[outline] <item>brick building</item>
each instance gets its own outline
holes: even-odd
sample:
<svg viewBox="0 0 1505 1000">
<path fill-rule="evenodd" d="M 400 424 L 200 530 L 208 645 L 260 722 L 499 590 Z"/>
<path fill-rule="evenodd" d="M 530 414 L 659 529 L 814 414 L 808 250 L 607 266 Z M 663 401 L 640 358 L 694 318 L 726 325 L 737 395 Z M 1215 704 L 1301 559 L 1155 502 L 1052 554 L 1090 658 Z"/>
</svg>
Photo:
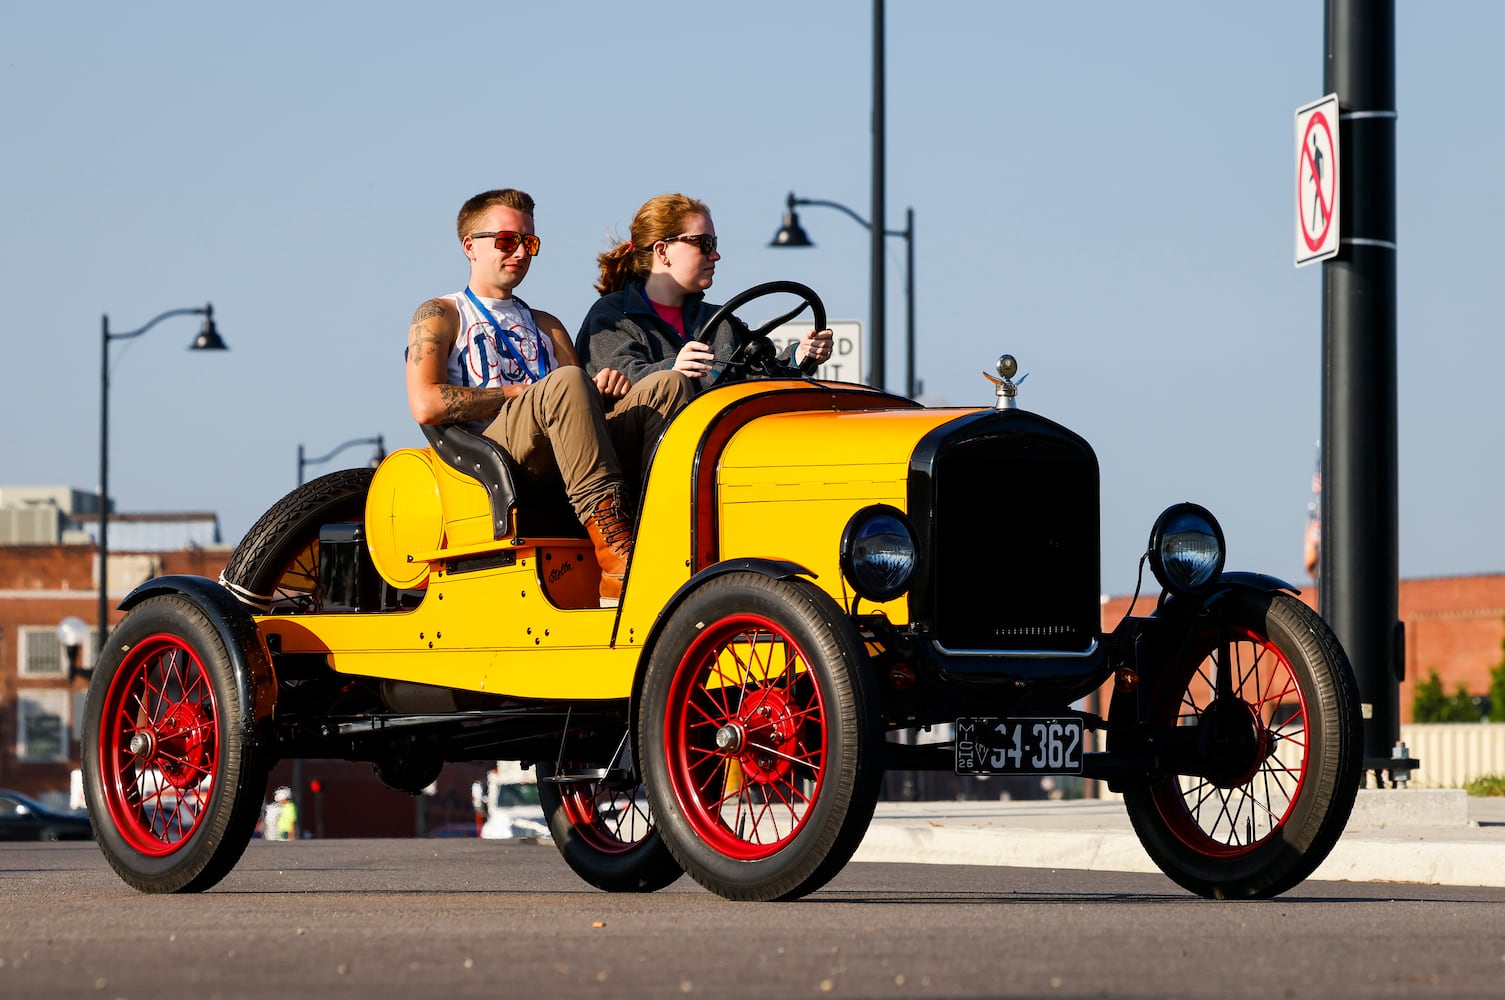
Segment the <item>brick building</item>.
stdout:
<svg viewBox="0 0 1505 1000">
<path fill-rule="evenodd" d="M 90 640 L 80 651 L 80 667 L 87 669 L 93 665 L 97 641 L 96 553 L 93 544 L 0 544 L 0 785 L 58 805 L 66 805 L 71 771 L 77 767 L 86 676 L 71 677 L 66 653 L 57 636 L 57 626 L 65 617 L 74 616 L 90 624 Z M 156 575 L 179 572 L 216 578 L 229 558 L 229 547 L 155 552 L 111 552 L 111 624 L 120 617 L 112 608 L 136 584 Z"/>
</svg>

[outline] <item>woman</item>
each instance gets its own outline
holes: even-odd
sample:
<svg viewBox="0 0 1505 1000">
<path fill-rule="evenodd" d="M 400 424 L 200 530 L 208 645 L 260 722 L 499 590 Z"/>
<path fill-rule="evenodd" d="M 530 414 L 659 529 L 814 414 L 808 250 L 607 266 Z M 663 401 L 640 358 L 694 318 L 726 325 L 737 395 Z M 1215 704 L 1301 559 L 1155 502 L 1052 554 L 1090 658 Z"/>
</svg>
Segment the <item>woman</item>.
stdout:
<svg viewBox="0 0 1505 1000">
<path fill-rule="evenodd" d="M 682 194 L 664 194 L 650 200 L 637 211 L 630 228 L 630 239 L 599 255 L 600 279 L 596 286 L 602 297 L 591 307 L 575 340 L 578 357 L 590 376 L 603 369 L 617 369 L 634 383 L 653 372 L 670 369 L 687 375 L 697 389 L 710 385 L 713 362 L 729 360 L 747 330 L 734 321 L 719 324 L 716 330 L 704 331 L 704 325 L 718 307 L 703 300 L 713 281 L 716 262 L 721 259 L 710 211 L 703 202 Z M 780 354 L 781 360 L 797 364 L 808 357 L 821 364 L 832 352 L 832 331 L 811 331 Z"/>
</svg>

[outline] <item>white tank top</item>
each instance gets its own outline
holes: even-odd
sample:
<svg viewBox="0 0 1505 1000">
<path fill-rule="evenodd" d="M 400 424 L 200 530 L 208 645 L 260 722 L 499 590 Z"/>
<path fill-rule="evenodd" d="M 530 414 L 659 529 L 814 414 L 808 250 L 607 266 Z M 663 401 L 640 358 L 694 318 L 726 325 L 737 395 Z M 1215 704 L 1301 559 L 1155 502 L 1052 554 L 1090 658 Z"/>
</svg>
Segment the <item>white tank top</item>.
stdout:
<svg viewBox="0 0 1505 1000">
<path fill-rule="evenodd" d="M 455 304 L 460 316 L 460 331 L 447 359 L 447 379 L 450 384 L 475 388 L 489 388 L 534 381 L 557 366 L 549 338 L 541 333 L 526 303 L 517 298 L 495 299 L 476 296 L 491 312 L 501 330 L 497 330 L 486 316 L 477 310 L 463 290 L 447 297 Z M 511 344 L 511 351 L 497 340 L 498 332 Z M 526 362 L 526 370 L 518 364 L 513 351 Z"/>
</svg>

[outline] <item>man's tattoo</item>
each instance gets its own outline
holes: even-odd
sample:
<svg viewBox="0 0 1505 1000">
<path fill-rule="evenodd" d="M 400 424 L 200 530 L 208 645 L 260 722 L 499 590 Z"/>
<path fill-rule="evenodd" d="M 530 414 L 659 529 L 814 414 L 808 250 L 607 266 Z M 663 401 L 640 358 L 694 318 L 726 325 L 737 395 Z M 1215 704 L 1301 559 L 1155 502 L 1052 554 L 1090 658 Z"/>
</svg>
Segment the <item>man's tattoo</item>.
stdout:
<svg viewBox="0 0 1505 1000">
<path fill-rule="evenodd" d="M 445 423 L 458 423 L 494 417 L 499 411 L 505 399 L 504 388 L 481 389 L 444 384 L 437 387 L 445 406 Z"/>
<path fill-rule="evenodd" d="M 440 352 L 443 343 L 442 338 L 433 333 L 425 324 L 414 324 L 410 330 L 407 355 L 409 363 L 415 366 L 419 365 L 424 359 Z"/>
<path fill-rule="evenodd" d="M 444 311 L 438 299 L 431 299 L 424 302 L 415 313 L 411 324 L 415 326 L 422 324 L 425 320 L 442 316 Z"/>
</svg>

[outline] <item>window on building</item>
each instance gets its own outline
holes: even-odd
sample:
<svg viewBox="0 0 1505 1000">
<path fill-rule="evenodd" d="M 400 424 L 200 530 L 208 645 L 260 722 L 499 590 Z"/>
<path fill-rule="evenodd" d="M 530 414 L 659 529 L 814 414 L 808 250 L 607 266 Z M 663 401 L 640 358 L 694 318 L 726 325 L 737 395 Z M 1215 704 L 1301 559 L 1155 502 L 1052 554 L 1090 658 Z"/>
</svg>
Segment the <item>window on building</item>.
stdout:
<svg viewBox="0 0 1505 1000">
<path fill-rule="evenodd" d="M 69 724 L 70 692 L 62 688 L 49 689 L 23 689 L 18 692 L 17 705 L 17 737 L 16 756 L 18 760 L 31 763 L 41 763 L 67 761 L 70 757 Z"/>
<path fill-rule="evenodd" d="M 26 679 L 58 678 L 66 679 L 68 675 L 67 651 L 58 639 L 56 626 L 24 626 L 19 629 L 19 654 L 18 675 Z M 92 667 L 98 643 L 96 629 L 90 628 L 89 639 L 81 649 L 79 666 L 84 669 Z"/>
</svg>

